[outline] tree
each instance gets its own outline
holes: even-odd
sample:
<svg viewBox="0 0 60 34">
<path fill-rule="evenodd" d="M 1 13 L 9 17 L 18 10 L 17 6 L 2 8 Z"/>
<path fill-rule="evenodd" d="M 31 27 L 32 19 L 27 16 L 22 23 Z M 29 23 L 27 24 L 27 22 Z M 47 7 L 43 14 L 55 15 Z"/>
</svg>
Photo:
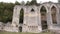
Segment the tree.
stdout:
<svg viewBox="0 0 60 34">
<path fill-rule="evenodd" d="M 25 5 L 25 2 L 23 1 L 22 0 L 21 5 Z"/>
<path fill-rule="evenodd" d="M 4 22 L 5 23 L 13 21 L 12 20 L 13 11 L 13 7 L 16 5 L 12 3 L 8 3 L 0 2 L 0 22 Z"/>
<path fill-rule="evenodd" d="M 30 3 L 31 2 L 27 1 L 26 5 L 29 5 Z"/>
<path fill-rule="evenodd" d="M 30 5 L 37 5 L 37 1 L 36 0 L 32 0 L 30 3 Z"/>
<path fill-rule="evenodd" d="M 16 0 L 15 5 L 19 5 L 21 4 L 17 1 Z"/>
</svg>

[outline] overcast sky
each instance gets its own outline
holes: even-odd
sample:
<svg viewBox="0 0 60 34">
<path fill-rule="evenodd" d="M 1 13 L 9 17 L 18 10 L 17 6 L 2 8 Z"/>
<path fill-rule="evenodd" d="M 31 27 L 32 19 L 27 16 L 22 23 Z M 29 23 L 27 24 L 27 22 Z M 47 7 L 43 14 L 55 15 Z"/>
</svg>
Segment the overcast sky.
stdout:
<svg viewBox="0 0 60 34">
<path fill-rule="evenodd" d="M 30 1 L 32 0 L 0 0 L 0 2 L 8 2 L 9 3 L 10 2 L 15 3 L 15 1 L 21 2 L 22 1 L 26 1 L 24 2 Z M 50 1 L 54 2 L 58 2 L 58 0 L 37 0 L 38 3 L 42 2 L 41 3 Z"/>
</svg>

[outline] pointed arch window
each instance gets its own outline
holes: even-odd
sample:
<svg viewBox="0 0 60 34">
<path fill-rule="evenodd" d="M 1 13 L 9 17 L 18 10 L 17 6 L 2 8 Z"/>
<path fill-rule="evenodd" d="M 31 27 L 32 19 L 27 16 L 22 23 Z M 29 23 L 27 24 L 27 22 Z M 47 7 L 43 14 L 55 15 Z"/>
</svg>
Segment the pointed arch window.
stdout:
<svg viewBox="0 0 60 34">
<path fill-rule="evenodd" d="M 41 12 L 46 12 L 46 8 L 43 6 L 42 5 L 40 13 Z"/>
<path fill-rule="evenodd" d="M 24 16 L 24 12 L 23 7 L 20 11 L 20 14 L 19 23 L 22 23 L 23 25 Z"/>
<path fill-rule="evenodd" d="M 57 11 L 55 6 L 52 6 L 51 10 L 52 22 L 53 24 L 57 24 L 56 13 Z"/>
<path fill-rule="evenodd" d="M 40 10 L 41 16 L 41 18 L 42 30 L 44 30 L 48 28 L 47 23 L 47 16 L 46 12 L 47 14 L 47 10 L 43 5 Z"/>
<path fill-rule="evenodd" d="M 34 9 L 31 9 L 31 12 L 35 12 Z"/>
<path fill-rule="evenodd" d="M 46 15 L 46 9 L 43 5 L 40 10 L 41 15 Z"/>
</svg>

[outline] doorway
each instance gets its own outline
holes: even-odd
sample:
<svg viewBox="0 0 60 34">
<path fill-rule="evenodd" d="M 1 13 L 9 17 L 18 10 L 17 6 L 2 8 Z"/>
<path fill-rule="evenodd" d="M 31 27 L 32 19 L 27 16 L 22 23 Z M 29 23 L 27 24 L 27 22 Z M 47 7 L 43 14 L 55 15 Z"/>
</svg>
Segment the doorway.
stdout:
<svg viewBox="0 0 60 34">
<path fill-rule="evenodd" d="M 48 29 L 47 20 L 47 11 L 45 7 L 43 5 L 40 10 L 41 16 L 41 22 L 42 30 L 44 30 Z"/>
<path fill-rule="evenodd" d="M 19 32 L 22 32 L 22 27 L 20 25 L 19 29 Z"/>
</svg>

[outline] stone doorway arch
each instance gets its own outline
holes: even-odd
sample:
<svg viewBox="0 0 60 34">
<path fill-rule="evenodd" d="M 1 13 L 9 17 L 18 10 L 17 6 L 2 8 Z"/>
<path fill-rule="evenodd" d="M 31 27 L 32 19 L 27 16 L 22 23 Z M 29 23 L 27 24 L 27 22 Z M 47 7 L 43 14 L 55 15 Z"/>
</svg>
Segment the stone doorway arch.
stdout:
<svg viewBox="0 0 60 34">
<path fill-rule="evenodd" d="M 40 12 L 41 16 L 41 22 L 42 30 L 44 30 L 48 29 L 47 20 L 47 8 L 45 6 L 41 6 Z"/>
<path fill-rule="evenodd" d="M 55 6 L 52 6 L 51 10 L 52 22 L 53 24 L 57 24 L 56 14 L 57 10 Z"/>
<path fill-rule="evenodd" d="M 57 5 L 54 4 L 51 5 L 51 7 L 50 7 L 51 19 L 52 19 L 52 24 L 59 24 L 59 8 L 57 7 Z M 53 13 L 53 14 L 52 14 Z M 54 15 L 55 14 L 55 15 Z M 54 17 L 53 17 L 54 16 Z"/>
</svg>

